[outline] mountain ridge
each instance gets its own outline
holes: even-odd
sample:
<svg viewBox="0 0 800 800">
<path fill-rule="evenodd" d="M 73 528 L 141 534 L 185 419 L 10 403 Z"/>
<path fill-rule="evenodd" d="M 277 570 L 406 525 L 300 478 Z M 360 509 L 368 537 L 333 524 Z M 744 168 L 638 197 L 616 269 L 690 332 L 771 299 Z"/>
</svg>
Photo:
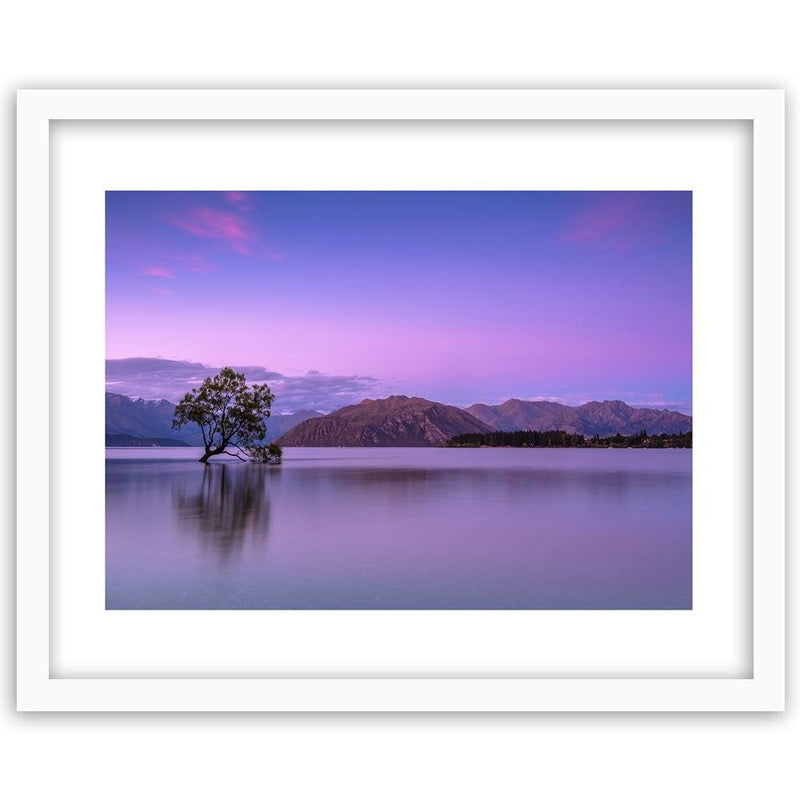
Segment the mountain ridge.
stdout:
<svg viewBox="0 0 800 800">
<path fill-rule="evenodd" d="M 590 401 L 578 406 L 569 406 L 550 401 L 525 401 L 514 398 L 497 405 L 475 404 L 464 409 L 469 413 L 498 430 L 563 430 L 568 433 L 576 433 L 587 436 L 631 435 L 645 429 L 652 434 L 677 434 L 692 430 L 692 417 L 667 409 L 653 409 L 633 407 L 620 400 Z"/>
</svg>

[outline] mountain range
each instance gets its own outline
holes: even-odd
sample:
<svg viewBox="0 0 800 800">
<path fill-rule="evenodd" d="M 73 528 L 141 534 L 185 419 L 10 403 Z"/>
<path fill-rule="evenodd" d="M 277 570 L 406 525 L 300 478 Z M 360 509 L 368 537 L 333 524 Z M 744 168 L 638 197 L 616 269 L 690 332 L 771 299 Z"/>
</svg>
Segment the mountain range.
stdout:
<svg viewBox="0 0 800 800">
<path fill-rule="evenodd" d="M 621 401 L 592 401 L 576 407 L 545 401 L 525 401 L 513 399 L 496 406 L 476 404 L 465 409 L 468 413 L 497 430 L 505 431 L 522 430 L 562 430 L 587 436 L 612 436 L 618 434 L 629 435 L 638 433 L 644 429 L 653 434 L 676 434 L 686 432 L 692 429 L 692 417 L 675 411 L 632 407 Z"/>
<path fill-rule="evenodd" d="M 399 395 L 360 403 L 342 408 L 327 415 L 308 410 L 282 415 L 277 413 L 268 419 L 265 443 L 276 441 L 282 446 L 405 446 L 420 447 L 441 445 L 457 434 L 520 430 L 561 430 L 590 437 L 635 434 L 645 429 L 651 434 L 687 432 L 692 429 L 692 417 L 673 411 L 632 407 L 621 401 L 592 401 L 576 407 L 545 401 L 510 400 L 498 405 L 476 404 L 464 409 L 420 398 Z M 170 401 L 134 399 L 108 391 L 106 395 L 106 433 L 108 446 L 169 446 L 168 439 L 175 445 L 202 446 L 202 436 L 198 426 L 187 426 L 177 431 L 170 427 L 175 407 Z"/>
<path fill-rule="evenodd" d="M 167 400 L 152 400 L 134 399 L 118 394 L 106 392 L 106 436 L 110 446 L 158 446 L 148 441 L 134 443 L 131 439 L 147 440 L 152 439 L 166 439 L 177 440 L 174 446 L 188 445 L 193 446 L 203 446 L 201 430 L 195 425 L 190 424 L 178 430 L 174 430 L 170 427 L 176 405 Z M 318 411 L 303 410 L 290 414 L 275 414 L 267 419 L 267 434 L 262 442 L 269 443 L 301 422 L 310 418 L 322 416 Z M 109 440 L 109 436 L 117 437 Z"/>
</svg>

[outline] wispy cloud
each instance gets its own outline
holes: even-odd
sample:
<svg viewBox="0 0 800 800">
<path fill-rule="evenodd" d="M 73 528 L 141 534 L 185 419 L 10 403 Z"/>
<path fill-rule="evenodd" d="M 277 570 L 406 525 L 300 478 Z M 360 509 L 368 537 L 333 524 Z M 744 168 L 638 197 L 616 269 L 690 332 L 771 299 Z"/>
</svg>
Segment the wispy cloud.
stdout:
<svg viewBox="0 0 800 800">
<path fill-rule="evenodd" d="M 228 245 L 234 252 L 243 255 L 253 255 L 256 237 L 250 229 L 241 214 L 222 210 L 209 206 L 199 206 L 171 215 L 167 218 L 170 223 L 198 237 L 222 241 Z"/>
<path fill-rule="evenodd" d="M 184 208 L 174 212 L 165 217 L 170 224 L 198 238 L 205 239 L 239 255 L 254 256 L 271 261 L 281 261 L 284 254 L 272 247 L 264 234 L 263 228 L 258 224 L 251 213 L 254 207 L 249 194 L 241 191 L 232 191 L 218 194 L 215 200 Z M 186 266 L 191 270 L 197 272 L 210 272 L 208 261 Z"/>
<path fill-rule="evenodd" d="M 528 401 L 541 402 L 548 402 L 565 403 L 566 401 L 564 397 L 558 396 L 533 396 L 526 398 Z"/>
<path fill-rule="evenodd" d="M 588 205 L 573 217 L 560 232 L 559 241 L 566 243 L 602 244 L 619 252 L 627 250 L 635 244 L 636 236 L 641 234 L 640 206 L 641 202 L 637 193 L 620 192 L 610 197 L 605 195 Z"/>
<path fill-rule="evenodd" d="M 241 211 L 250 211 L 253 207 L 248 193 L 240 191 L 229 191 L 224 194 L 226 201 Z"/>
<path fill-rule="evenodd" d="M 282 414 L 302 410 L 314 410 L 326 413 L 346 405 L 356 403 L 366 398 L 381 396 L 385 389 L 381 381 L 371 376 L 326 374 L 315 370 L 299 376 L 288 376 L 261 366 L 233 366 L 237 372 L 243 372 L 250 383 L 268 383 L 276 397 L 275 410 Z M 157 358 L 129 358 L 125 359 L 107 359 L 106 364 L 106 390 L 115 393 L 148 399 L 165 399 L 176 402 L 188 391 L 200 385 L 204 378 L 217 374 L 221 368 L 200 363 Z"/>
</svg>

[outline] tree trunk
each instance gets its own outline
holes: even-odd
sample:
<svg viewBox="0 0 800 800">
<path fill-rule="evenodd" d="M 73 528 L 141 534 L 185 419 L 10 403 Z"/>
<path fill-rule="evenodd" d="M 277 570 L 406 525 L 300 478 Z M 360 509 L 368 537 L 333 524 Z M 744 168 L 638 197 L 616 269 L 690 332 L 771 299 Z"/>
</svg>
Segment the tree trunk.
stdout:
<svg viewBox="0 0 800 800">
<path fill-rule="evenodd" d="M 200 457 L 199 462 L 204 464 L 207 463 L 210 457 L 220 454 L 224 452 L 225 448 L 224 446 L 215 448 L 212 449 L 210 446 L 206 446 L 204 454 Z"/>
</svg>

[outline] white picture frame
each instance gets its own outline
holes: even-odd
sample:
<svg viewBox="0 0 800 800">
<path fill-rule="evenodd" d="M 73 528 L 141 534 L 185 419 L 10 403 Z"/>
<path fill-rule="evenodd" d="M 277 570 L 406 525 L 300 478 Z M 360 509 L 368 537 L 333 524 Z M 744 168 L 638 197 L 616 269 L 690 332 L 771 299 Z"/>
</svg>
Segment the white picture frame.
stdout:
<svg viewBox="0 0 800 800">
<path fill-rule="evenodd" d="M 784 95 L 776 90 L 25 90 L 18 93 L 18 497 L 17 703 L 21 711 L 778 711 L 784 708 L 784 380 Z M 67 633 L 58 626 L 59 606 L 52 579 L 71 557 L 53 533 L 62 506 L 52 500 L 66 471 L 64 459 L 52 457 L 51 446 L 55 435 L 53 393 L 65 390 L 59 328 L 50 316 L 67 279 L 59 271 L 62 236 L 53 235 L 51 214 L 58 195 L 52 179 L 59 165 L 51 160 L 58 123 L 119 121 L 188 123 L 266 121 L 317 124 L 336 120 L 356 122 L 520 122 L 741 123 L 752 126 L 749 155 L 752 161 L 752 305 L 730 310 L 731 315 L 752 316 L 752 405 L 744 402 L 750 424 L 769 419 L 769 436 L 739 439 L 740 453 L 752 469 L 752 501 L 751 562 L 741 584 L 748 586 L 745 672 L 683 671 L 671 676 L 629 670 L 588 676 L 565 670 L 544 675 L 448 673 L 446 667 L 433 674 L 371 672 L 368 665 L 349 674 L 316 675 L 300 670 L 267 676 L 215 674 L 215 661 L 198 671 L 127 676 L 98 663 L 80 672 L 57 669 L 53 660 Z M 713 541 L 714 517 L 695 519 L 695 537 Z M 483 165 L 471 182 L 453 188 L 482 188 L 492 165 Z M 89 560 L 77 569 L 95 580 L 103 560 Z M 90 510 L 94 535 L 103 522 L 102 507 Z M 724 310 L 709 303 L 699 311 L 711 321 Z M 234 635 L 243 638 L 254 619 L 250 614 Z M 102 354 L 103 341 L 93 334 L 92 351 Z M 569 612 L 586 617 L 581 624 L 592 625 L 592 612 Z M 204 187 L 202 168 L 196 185 L 172 188 Z M 102 240 L 91 245 L 102 257 Z M 714 454 L 708 449 L 707 463 L 713 468 Z M 735 359 L 748 359 L 749 353 L 736 352 Z M 749 160 L 740 167 L 749 176 Z M 217 163 L 216 180 L 225 171 Z M 99 637 L 87 628 L 86 639 Z"/>
</svg>

